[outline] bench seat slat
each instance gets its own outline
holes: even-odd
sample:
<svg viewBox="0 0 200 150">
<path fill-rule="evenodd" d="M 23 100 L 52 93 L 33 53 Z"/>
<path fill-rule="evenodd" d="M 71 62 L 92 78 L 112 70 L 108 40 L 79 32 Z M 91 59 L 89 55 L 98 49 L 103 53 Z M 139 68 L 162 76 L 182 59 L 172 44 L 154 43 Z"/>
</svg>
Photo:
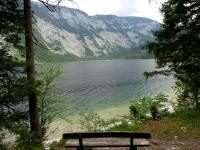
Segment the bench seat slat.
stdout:
<svg viewBox="0 0 200 150">
<path fill-rule="evenodd" d="M 85 145 L 82 147 L 130 147 L 130 145 Z M 76 148 L 81 146 L 77 146 L 67 145 L 64 147 L 69 148 Z M 133 146 L 140 147 L 148 147 L 151 145 L 135 145 Z"/>
</svg>

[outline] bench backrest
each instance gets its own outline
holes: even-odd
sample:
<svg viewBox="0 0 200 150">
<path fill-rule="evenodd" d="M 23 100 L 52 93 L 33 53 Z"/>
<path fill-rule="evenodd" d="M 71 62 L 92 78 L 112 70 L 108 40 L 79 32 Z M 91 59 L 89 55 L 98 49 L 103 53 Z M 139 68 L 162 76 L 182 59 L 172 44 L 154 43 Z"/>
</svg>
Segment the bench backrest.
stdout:
<svg viewBox="0 0 200 150">
<path fill-rule="evenodd" d="M 137 145 L 136 147 L 133 143 L 133 139 L 150 139 L 151 137 L 152 136 L 148 133 L 129 132 L 77 132 L 79 133 L 75 132 L 77 133 L 67 133 L 63 134 L 63 139 L 78 139 L 79 141 L 79 149 L 82 150 L 83 150 L 83 138 L 130 138 L 130 148 L 131 150 L 136 149 L 137 149 Z M 113 146 L 115 146 L 114 144 Z"/>
</svg>

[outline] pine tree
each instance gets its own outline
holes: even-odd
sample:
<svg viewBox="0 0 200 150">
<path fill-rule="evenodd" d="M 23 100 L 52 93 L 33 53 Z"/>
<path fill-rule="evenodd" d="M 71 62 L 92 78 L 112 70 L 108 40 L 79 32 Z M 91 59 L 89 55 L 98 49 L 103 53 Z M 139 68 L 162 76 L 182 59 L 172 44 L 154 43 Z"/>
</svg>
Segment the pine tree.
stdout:
<svg viewBox="0 0 200 150">
<path fill-rule="evenodd" d="M 33 45 L 32 28 L 32 15 L 31 4 L 31 0 L 24 0 L 24 14 L 25 32 L 25 38 L 26 56 L 26 65 L 27 79 L 30 84 L 35 84 L 36 79 L 35 78 L 35 72 L 34 53 Z M 31 130 L 36 136 L 39 142 L 40 141 L 41 143 L 41 127 L 39 119 L 38 109 L 37 94 L 33 91 L 29 93 L 28 98 L 29 96 L 29 106 L 30 120 Z"/>
<path fill-rule="evenodd" d="M 190 107 L 193 106 L 199 107 L 200 99 L 200 38 L 200 1 L 194 0 L 169 0 L 162 5 L 161 12 L 164 17 L 163 23 L 161 26 L 161 30 L 154 33 L 155 37 L 155 41 L 148 43 L 147 48 L 149 52 L 153 54 L 156 60 L 157 64 L 159 68 L 166 68 L 161 71 L 156 71 L 147 75 L 160 74 L 164 74 L 166 75 L 173 74 L 178 81 L 180 86 L 180 81 L 187 91 L 183 90 L 181 91 L 184 92 L 179 94 L 181 100 L 186 98 L 190 100 Z M 180 96 L 184 94 L 184 97 Z"/>
<path fill-rule="evenodd" d="M 1 37 L 0 46 L 0 121 L 1 119 L 0 126 L 0 130 L 5 129 L 15 132 L 16 126 L 23 121 L 28 119 L 27 116 L 27 109 L 22 109 L 21 107 L 27 100 L 26 93 L 27 93 L 24 89 L 26 83 L 25 74 L 24 69 L 23 71 L 24 64 L 15 57 L 9 54 L 10 49 L 14 47 L 17 48 L 23 48 L 20 46 L 21 34 L 23 31 L 23 14 L 20 9 L 18 1 L 13 0 L 9 0 L 5 1 L 1 0 L 0 3 L 0 39 Z"/>
</svg>

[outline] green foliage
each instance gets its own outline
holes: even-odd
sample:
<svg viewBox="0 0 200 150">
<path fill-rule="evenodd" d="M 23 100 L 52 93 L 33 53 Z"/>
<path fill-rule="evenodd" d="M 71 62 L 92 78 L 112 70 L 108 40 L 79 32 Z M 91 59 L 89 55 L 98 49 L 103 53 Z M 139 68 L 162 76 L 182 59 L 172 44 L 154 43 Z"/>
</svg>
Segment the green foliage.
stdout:
<svg viewBox="0 0 200 150">
<path fill-rule="evenodd" d="M 53 142 L 53 143 L 49 145 L 49 150 L 55 150 L 57 146 L 58 147 L 64 147 L 67 141 L 66 139 L 62 139 L 58 142 Z"/>
<path fill-rule="evenodd" d="M 164 107 L 164 103 L 168 101 L 167 96 L 163 95 L 164 94 L 160 94 L 154 97 L 145 97 L 138 100 L 134 101 L 130 107 L 129 107 L 131 115 L 132 115 L 138 120 L 143 120 L 148 119 L 147 116 L 147 114 L 151 113 L 152 117 L 155 119 L 157 117 L 158 113 L 158 109 L 162 107 L 163 105 Z"/>
<path fill-rule="evenodd" d="M 133 105 L 132 105 L 128 108 L 130 109 L 130 113 L 135 117 L 133 118 L 140 118 L 140 112 L 138 111 L 140 111 L 137 106 Z"/>
<path fill-rule="evenodd" d="M 55 86 L 54 81 L 58 76 L 62 74 L 62 70 L 60 65 L 46 65 L 40 72 L 38 75 L 38 80 L 34 84 L 30 83 L 26 84 L 22 91 L 23 91 L 21 95 L 28 95 L 30 91 L 36 93 L 38 98 L 38 104 L 41 121 L 40 123 L 42 132 L 42 140 L 44 141 L 46 138 L 48 129 L 50 124 L 55 117 L 60 115 L 60 108 L 56 104 L 64 100 L 66 100 L 66 97 L 62 96 L 58 96 L 60 95 L 60 90 Z M 15 126 L 12 131 L 17 135 L 16 147 L 13 149 L 20 150 L 28 150 L 26 149 L 35 150 L 44 150 L 43 146 L 38 144 L 36 137 L 33 133 L 30 132 L 30 127 L 28 123 L 27 122 L 23 122 L 19 123 L 19 122 L 13 126 Z"/>
<path fill-rule="evenodd" d="M 1 39 L 3 36 L 3 40 L 11 44 L 11 42 L 14 46 L 19 48 L 19 43 L 21 39 L 20 36 L 21 32 L 22 34 L 23 28 L 23 14 L 21 10 L 20 11 L 19 1 L 17 0 L 0 0 L 0 20 L 0 33 Z M 0 44 L 2 44 L 2 41 L 0 41 Z"/>
<path fill-rule="evenodd" d="M 32 145 L 30 143 L 29 146 L 26 142 L 26 144 L 22 143 L 24 144 L 20 144 L 13 148 L 11 149 L 14 150 L 45 150 L 45 148 L 41 145 L 39 145 L 36 143 Z"/>
<path fill-rule="evenodd" d="M 49 51 L 50 50 L 43 48 L 40 47 L 36 48 L 36 60 L 40 62 L 63 62 L 78 61 L 81 59 L 76 56 L 67 52 L 63 55 L 54 53 Z"/>
<path fill-rule="evenodd" d="M 143 123 L 141 121 L 137 120 L 131 116 L 123 116 L 119 118 L 110 119 L 112 120 L 107 121 L 107 125 L 104 128 L 109 131 L 134 131 L 138 130 L 143 126 L 139 126 Z"/>
<path fill-rule="evenodd" d="M 64 99 L 56 95 L 57 90 L 52 84 L 53 80 L 62 72 L 55 68 L 46 68 L 39 80 L 35 82 L 30 82 L 26 80 L 26 74 L 24 71 L 24 63 L 19 61 L 18 59 L 13 56 L 10 56 L 9 52 L 11 47 L 23 49 L 20 45 L 22 40 L 24 27 L 24 15 L 21 9 L 21 1 L 13 0 L 1 1 L 0 10 L 0 35 L 1 39 L 0 44 L 0 102 L 0 120 L 2 120 L 0 123 L 0 135 L 3 136 L 2 133 L 9 132 L 16 135 L 17 137 L 16 145 L 15 149 L 25 150 L 30 149 L 44 149 L 40 144 L 39 146 L 35 135 L 30 132 L 30 124 L 26 123 L 29 121 L 28 115 L 27 102 L 27 98 L 30 93 L 34 93 L 40 98 L 40 102 L 41 122 L 43 137 L 45 138 L 46 131 L 49 123 L 51 122 L 52 116 L 57 109 L 54 104 L 57 99 L 62 100 Z M 0 138 L 0 146 L 4 144 Z"/>
<path fill-rule="evenodd" d="M 55 79 L 63 73 L 62 69 L 60 65 L 45 65 L 44 69 L 41 70 L 39 74 L 39 79 L 40 83 L 38 87 L 38 91 L 40 91 L 38 94 L 39 110 L 41 118 L 41 125 L 43 140 L 45 140 L 47 131 L 49 127 L 50 124 L 55 117 L 59 117 L 61 115 L 60 112 L 61 108 L 56 104 L 61 103 L 67 99 L 65 96 L 62 96 L 60 88 L 59 90 L 54 83 Z"/>
<path fill-rule="evenodd" d="M 16 133 L 16 126 L 19 124 L 26 122 L 28 119 L 28 110 L 24 107 L 26 107 L 27 96 L 26 93 L 28 93 L 26 87 L 26 81 L 25 74 L 23 70 L 23 63 L 18 61 L 18 60 L 8 54 L 7 50 L 7 46 L 3 46 L 0 50 L 0 102 L 0 121 L 1 119 L 0 126 L 0 135 L 6 131 L 13 133 Z M 22 104 L 24 105 L 26 106 L 22 106 Z M 2 140 L 1 143 L 3 143 Z"/>
<path fill-rule="evenodd" d="M 125 49 L 119 48 L 119 50 L 116 50 L 111 53 L 109 53 L 106 55 L 102 55 L 97 57 L 91 56 L 87 56 L 84 58 L 82 59 L 91 60 L 105 60 L 109 59 L 107 60 L 114 59 L 147 59 L 152 58 L 152 56 L 144 51 L 138 48 L 134 49 Z"/>
<path fill-rule="evenodd" d="M 29 125 L 24 123 L 22 124 L 20 124 L 16 126 L 15 133 L 17 136 L 16 146 L 12 149 L 17 150 L 44 150 L 44 147 L 42 145 L 38 144 L 38 142 L 35 135 L 29 131 Z"/>
<path fill-rule="evenodd" d="M 158 108 L 154 105 L 153 104 L 150 108 L 151 115 L 154 121 L 155 120 L 156 120 L 158 113 Z"/>
<path fill-rule="evenodd" d="M 191 89 L 182 82 L 181 81 L 177 81 L 174 88 L 176 92 L 177 95 L 178 109 L 182 110 L 187 109 L 185 110 L 190 109 L 195 106 L 195 104 L 194 106 L 195 102 L 193 98 L 192 97 L 190 90 Z"/>
<path fill-rule="evenodd" d="M 81 118 L 79 120 L 79 124 L 80 124 L 82 129 L 88 131 L 99 131 L 103 130 L 104 126 L 105 128 L 106 123 L 107 122 L 103 119 L 96 113 L 92 111 L 88 112 L 81 113 Z"/>
<path fill-rule="evenodd" d="M 24 112 L 19 112 L 21 111 L 13 108 L 22 102 L 26 101 L 26 95 L 20 95 L 21 92 L 24 87 L 25 83 L 25 73 L 23 70 L 23 62 L 21 62 L 16 58 L 13 56 L 9 56 L 10 45 L 16 46 L 14 47 L 19 48 L 20 34 L 22 32 L 23 28 L 23 15 L 20 10 L 19 1 L 17 0 L 11 0 L 3 1 L 1 0 L 0 3 L 1 3 L 0 8 L 0 38 L 1 36 L 0 45 L 0 100 L 0 120 L 5 120 L 5 122 L 0 123 L 0 127 L 5 126 L 9 127 L 10 125 L 9 121 L 15 121 L 20 120 L 21 117 L 24 118 Z"/>
<path fill-rule="evenodd" d="M 27 97 L 26 92 L 26 75 L 24 71 L 24 63 L 18 60 L 15 56 L 10 56 L 9 52 L 13 47 L 19 49 L 23 48 L 20 46 L 21 34 L 24 28 L 23 23 L 23 14 L 20 9 L 19 0 L 0 0 L 0 38 L 1 36 L 0 45 L 0 102 L 0 136 L 3 137 L 3 134 L 8 132 L 16 134 L 18 133 L 17 128 L 20 124 L 26 123 L 28 119 L 28 111 L 24 105 L 26 105 Z M 0 145 L 6 144 L 0 138 Z"/>
<path fill-rule="evenodd" d="M 125 121 L 123 121 L 122 124 L 118 125 L 115 126 L 109 129 L 109 131 L 136 131 L 140 130 L 143 126 L 143 122 L 137 122 L 133 124 L 129 124 Z"/>
<path fill-rule="evenodd" d="M 199 36 L 200 32 L 199 23 L 200 17 L 199 8 L 200 2 L 192 0 L 169 0 L 163 4 L 161 10 L 162 15 L 163 14 L 164 18 L 161 30 L 154 33 L 155 37 L 155 41 L 148 43 L 147 48 L 149 53 L 153 54 L 157 62 L 158 68 L 162 68 L 161 70 L 150 73 L 151 75 L 156 74 L 161 74 L 168 75 L 173 74 L 179 82 L 177 85 L 178 86 L 180 93 L 177 93 L 179 97 L 179 102 L 182 98 L 182 103 L 190 101 L 190 103 L 194 103 L 191 105 L 194 106 L 199 107 L 200 99 L 200 71 L 199 73 L 200 67 L 200 48 L 199 46 L 200 40 Z M 181 81 L 181 87 L 179 85 Z"/>
</svg>

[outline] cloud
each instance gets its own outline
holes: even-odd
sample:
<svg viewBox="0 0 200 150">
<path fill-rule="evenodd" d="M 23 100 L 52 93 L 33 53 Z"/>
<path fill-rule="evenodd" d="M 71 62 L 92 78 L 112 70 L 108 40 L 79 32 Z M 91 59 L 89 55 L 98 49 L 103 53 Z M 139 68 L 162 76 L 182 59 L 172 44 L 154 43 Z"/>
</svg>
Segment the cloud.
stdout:
<svg viewBox="0 0 200 150">
<path fill-rule="evenodd" d="M 116 12 L 114 12 L 118 15 L 127 16 L 137 16 L 150 18 L 156 20 L 160 22 L 162 22 L 162 17 L 160 13 L 159 8 L 160 8 L 162 3 L 167 0 L 158 0 L 155 2 L 149 3 L 149 0 L 120 0 L 122 8 Z"/>
<path fill-rule="evenodd" d="M 80 9 L 84 11 L 90 15 L 103 14 L 109 14 L 121 16 L 137 16 L 149 18 L 156 20 L 160 22 L 162 21 L 162 18 L 159 12 L 159 7 L 161 6 L 161 2 L 167 1 L 165 0 L 157 0 L 157 2 L 152 2 L 152 4 L 149 4 L 149 0 L 73 0 L 76 1 L 78 4 Z M 63 0 L 62 5 L 64 5 L 68 7 L 77 7 L 77 6 L 67 0 Z"/>
</svg>

